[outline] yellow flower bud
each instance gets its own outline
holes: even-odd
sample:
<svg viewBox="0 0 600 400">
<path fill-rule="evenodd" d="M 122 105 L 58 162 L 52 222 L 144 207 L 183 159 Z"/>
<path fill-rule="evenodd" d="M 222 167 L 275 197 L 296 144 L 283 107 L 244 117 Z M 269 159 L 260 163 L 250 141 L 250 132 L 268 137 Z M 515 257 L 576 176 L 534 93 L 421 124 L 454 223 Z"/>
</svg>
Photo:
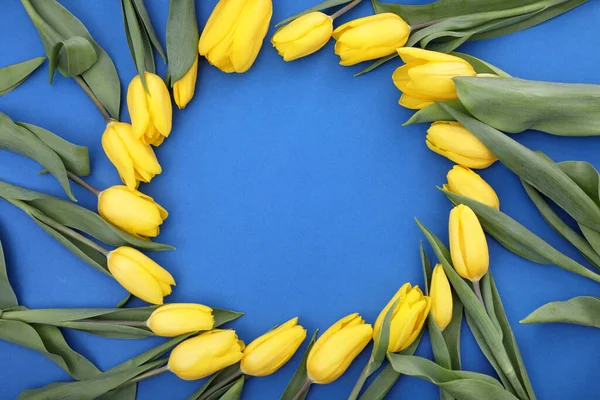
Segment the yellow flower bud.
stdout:
<svg viewBox="0 0 600 400">
<path fill-rule="evenodd" d="M 390 327 L 390 335 L 388 347 L 388 352 L 396 353 L 409 347 L 418 337 L 429 312 L 431 307 L 431 300 L 428 296 L 424 296 L 418 286 L 412 287 L 410 283 L 405 283 L 398 291 L 382 311 L 379 315 L 376 321 L 374 331 L 374 337 L 377 336 L 383 324 L 384 319 L 388 311 L 398 299 L 399 300 L 392 313 L 392 317 Z"/>
<path fill-rule="evenodd" d="M 144 143 L 158 146 L 163 142 L 164 138 L 170 135 L 172 124 L 172 106 L 170 96 L 164 81 L 158 76 L 152 73 L 146 72 L 145 78 L 149 93 L 144 89 L 141 79 L 139 75 L 133 78 L 129 85 L 127 93 L 127 104 L 135 137 Z"/>
<path fill-rule="evenodd" d="M 198 55 L 196 55 L 196 58 L 190 69 L 188 71 L 180 80 L 176 81 L 173 85 L 173 94 L 174 100 L 177 105 L 179 109 L 183 109 L 190 102 L 194 95 L 197 78 L 198 70 Z"/>
<path fill-rule="evenodd" d="M 361 62 L 387 56 L 395 53 L 397 49 L 405 45 L 410 34 L 410 27 L 402 18 L 395 14 L 391 13 L 381 13 L 351 21 L 338 27 L 333 33 L 333 37 L 337 42 L 335 46 L 335 53 L 341 58 L 340 65 L 349 66 L 357 64 Z"/>
<path fill-rule="evenodd" d="M 271 41 L 272 45 L 276 48 L 285 61 L 292 61 L 311 54 L 317 51 L 327 44 L 331 37 L 333 30 L 333 23 L 331 17 L 321 12 L 312 12 L 296 19 L 279 29 L 274 35 Z"/>
<path fill-rule="evenodd" d="M 227 73 L 235 72 L 240 73 L 246 72 L 253 64 L 261 48 L 264 39 L 267 33 L 272 14 L 272 0 L 220 0 L 212 12 L 200 37 L 198 48 L 199 54 L 206 57 L 210 64 Z"/>
<path fill-rule="evenodd" d="M 171 294 L 171 286 L 175 286 L 175 281 L 171 274 L 151 259 L 136 249 L 124 246 L 116 249 L 109 253 L 107 257 L 107 261 L 108 269 L 117 281 L 128 291 L 135 296 L 143 300 L 153 304 L 163 304 L 163 297 Z"/>
<path fill-rule="evenodd" d="M 453 307 L 453 301 L 451 288 L 447 277 L 441 264 L 437 264 L 433 271 L 430 288 L 431 305 L 431 312 L 438 327 L 442 331 L 449 325 L 452 319 Z"/>
<path fill-rule="evenodd" d="M 324 332 L 314 344 L 309 354 L 307 361 L 307 371 L 309 379 L 314 383 L 325 384 L 332 382 L 341 376 L 347 369 L 351 363 L 362 351 L 372 339 L 373 330 L 371 325 L 365 323 L 358 313 L 354 313 L 343 318 L 337 322 Z"/>
<path fill-rule="evenodd" d="M 176 346 L 171 353 L 168 363 L 168 369 L 180 378 L 184 380 L 197 380 L 208 376 L 240 361 L 242 357 L 243 342 L 239 341 L 235 331 L 231 330 L 213 330 L 184 341 Z"/>
<path fill-rule="evenodd" d="M 159 234 L 159 227 L 168 216 L 167 211 L 153 200 L 154 199 L 136 190 L 132 190 L 125 186 L 119 185 L 108 188 L 100 193 L 98 199 L 98 210 L 100 215 L 106 220 L 120 228 L 134 235 L 142 238 L 155 237 Z"/>
<path fill-rule="evenodd" d="M 475 70 L 467 61 L 452 55 L 416 48 L 398 48 L 397 52 L 405 63 L 393 73 L 393 80 L 397 88 L 403 92 L 398 104 L 411 109 L 420 109 L 439 100 L 458 99 L 453 78 L 459 76 L 476 76 Z"/>
<path fill-rule="evenodd" d="M 494 208 L 499 209 L 499 199 L 492 187 L 475 172 L 468 168 L 456 164 L 448 173 L 447 176 L 448 183 L 442 186 L 443 188 L 449 191 L 475 200 Z"/>
<path fill-rule="evenodd" d="M 162 306 L 156 309 L 150 316 L 146 324 L 155 335 L 166 337 L 173 337 L 188 333 L 200 331 L 208 331 L 213 329 L 215 321 L 211 308 L 200 304 L 175 303 Z"/>
<path fill-rule="evenodd" d="M 137 188 L 140 181 L 146 182 L 150 182 L 154 176 L 161 173 L 162 169 L 151 147 L 144 144 L 135 138 L 131 125 L 123 122 L 109 122 L 102 136 L 102 146 L 108 158 L 117 169 L 120 176 L 125 185 L 132 190 Z"/>
<path fill-rule="evenodd" d="M 449 237 L 451 257 L 456 272 L 463 278 L 473 281 L 478 281 L 487 273 L 489 265 L 489 258 L 487 242 L 484 232 L 475 213 L 467 206 L 461 204 L 457 206 L 451 211 L 449 221 Z"/>
<path fill-rule="evenodd" d="M 293 318 L 282 325 L 256 339 L 245 348 L 241 362 L 241 369 L 244 374 L 254 376 L 266 376 L 275 372 L 285 364 L 295 353 L 306 337 L 306 330 L 301 326 L 297 324 L 299 318 Z"/>
<path fill-rule="evenodd" d="M 456 163 L 465 167 L 477 169 L 487 168 L 497 160 L 496 156 L 480 141 L 469 131 L 459 123 L 452 121 L 439 121 L 433 123 L 427 132 L 426 143 L 430 150 L 447 158 Z"/>
</svg>

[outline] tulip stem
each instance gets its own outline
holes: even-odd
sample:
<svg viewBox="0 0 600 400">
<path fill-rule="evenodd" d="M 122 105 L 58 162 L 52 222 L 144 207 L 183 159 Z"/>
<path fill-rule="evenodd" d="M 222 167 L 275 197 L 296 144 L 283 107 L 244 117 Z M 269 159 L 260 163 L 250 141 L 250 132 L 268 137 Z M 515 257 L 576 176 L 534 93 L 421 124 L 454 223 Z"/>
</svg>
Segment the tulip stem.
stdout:
<svg viewBox="0 0 600 400">
<path fill-rule="evenodd" d="M 134 327 L 143 327 L 147 328 L 147 321 L 136 321 L 114 320 L 108 320 L 86 319 L 81 319 L 83 320 L 78 320 L 73 322 L 97 323 L 125 326 Z"/>
<path fill-rule="evenodd" d="M 98 197 L 101 192 L 101 191 L 96 188 L 92 185 L 83 180 L 82 178 L 73 173 L 69 171 L 67 171 L 68 178 L 82 187 L 86 189 Z"/>
<path fill-rule="evenodd" d="M 225 379 L 221 381 L 216 385 L 205 392 L 199 397 L 195 400 L 203 400 L 211 398 L 216 392 L 222 389 L 243 375 L 243 373 L 240 368 L 231 375 Z"/>
<path fill-rule="evenodd" d="M 334 20 L 338 17 L 344 14 L 359 4 L 362 0 L 354 0 L 354 1 L 348 4 L 333 14 L 331 15 L 331 19 Z"/>
<path fill-rule="evenodd" d="M 146 379 L 156 376 L 168 371 L 169 370 L 167 365 L 164 366 L 147 372 L 146 372 L 139 375 L 127 382 L 126 381 L 126 385 L 133 384 Z"/>
<path fill-rule="evenodd" d="M 364 367 L 356 383 L 353 388 L 351 393 L 348 398 L 348 400 L 356 400 L 358 397 L 367 379 L 371 374 L 369 370 L 371 368 L 369 368 L 371 364 L 371 359 L 370 359 L 368 364 Z"/>
<path fill-rule="evenodd" d="M 309 379 L 307 379 L 299 389 L 296 393 L 292 399 L 293 400 L 300 400 L 305 393 L 307 393 L 312 383 L 313 382 Z"/>
<path fill-rule="evenodd" d="M 473 281 L 472 283 L 474 291 L 477 297 L 483 306 L 485 307 L 485 304 L 482 295 L 480 286 L 480 282 L 479 280 L 477 281 Z"/>
<path fill-rule="evenodd" d="M 98 109 L 107 123 L 111 122 L 111 117 L 108 112 L 94 93 L 81 76 L 82 75 L 77 75 L 72 78 L 75 80 Z"/>
</svg>

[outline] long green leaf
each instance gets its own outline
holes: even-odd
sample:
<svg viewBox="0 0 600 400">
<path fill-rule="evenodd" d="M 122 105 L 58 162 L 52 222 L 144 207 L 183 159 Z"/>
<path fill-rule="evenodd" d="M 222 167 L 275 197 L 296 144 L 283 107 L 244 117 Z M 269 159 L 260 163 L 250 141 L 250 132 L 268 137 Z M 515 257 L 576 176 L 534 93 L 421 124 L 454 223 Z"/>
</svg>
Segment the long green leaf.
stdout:
<svg viewBox="0 0 600 400">
<path fill-rule="evenodd" d="M 60 60 L 59 54 L 63 51 L 64 59 L 62 66 L 62 72 L 65 77 L 71 77 L 83 74 L 87 70 L 96 63 L 98 57 L 92 44 L 85 38 L 78 36 L 74 36 L 53 44 L 48 56 L 49 62 L 49 83 L 52 84 L 55 70 Z"/>
<path fill-rule="evenodd" d="M 42 325 L 34 326 L 18 321 L 0 320 L 0 338 L 18 345 L 32 349 L 42 354 L 76 379 L 89 379 L 101 372 L 87 359 L 69 347 L 59 329 L 55 327 Z"/>
<path fill-rule="evenodd" d="M 566 301 L 551 302 L 542 306 L 533 312 L 520 322 L 524 324 L 557 323 L 565 323 L 600 328 L 600 299 L 596 297 L 585 296 L 576 297 Z"/>
<path fill-rule="evenodd" d="M 453 203 L 467 205 L 475 212 L 484 230 L 506 248 L 512 252 L 524 258 L 537 263 L 547 265 L 555 265 L 566 270 L 591 279 L 600 283 L 600 275 L 588 269 L 560 252 L 512 218 L 498 210 L 464 196 L 440 189 Z"/>
<path fill-rule="evenodd" d="M 13 289 L 8 278 L 2 244 L 0 241 L 0 309 L 5 309 L 18 306 L 18 301 Z"/>
<path fill-rule="evenodd" d="M 499 130 L 511 133 L 518 133 L 532 129 L 563 136 L 600 136 L 600 117 L 593 111 L 600 100 L 600 85 L 557 83 L 534 81 L 515 78 L 498 79 L 492 78 L 475 78 L 461 77 L 455 79 L 459 99 L 473 116 L 483 122 Z"/>
<path fill-rule="evenodd" d="M 120 81 L 115 66 L 108 55 L 93 39 L 83 24 L 64 7 L 54 0 L 20 0 L 39 33 L 47 55 L 49 55 L 52 48 L 57 42 L 78 36 L 86 39 L 93 47 L 97 55 L 96 63 L 82 74 L 83 79 L 95 95 L 114 118 L 118 119 L 120 106 Z M 58 68 L 63 74 L 61 61 L 59 59 Z"/>
<path fill-rule="evenodd" d="M 223 388 L 227 388 L 228 386 L 223 384 L 228 381 L 231 380 L 232 376 L 239 374 L 240 370 L 240 362 L 235 364 L 227 367 L 209 377 L 198 390 L 191 395 L 187 397 L 187 400 L 197 400 L 204 396 L 207 391 L 212 388 L 216 386 L 223 386 Z M 222 393 L 218 390 L 208 397 L 207 400 L 217 393 Z M 225 390 L 221 391 L 224 392 Z"/>
<path fill-rule="evenodd" d="M 22 155 L 38 162 L 54 176 L 59 182 L 64 190 L 71 199 L 75 201 L 69 182 L 65 165 L 57 153 L 50 147 L 30 131 L 14 123 L 6 114 L 0 113 L 0 149 L 8 150 Z"/>
<path fill-rule="evenodd" d="M 223 396 L 220 397 L 221 400 L 238 400 L 241 398 L 245 377 L 241 376 L 238 380 L 234 382 L 230 388 L 225 392 Z"/>
<path fill-rule="evenodd" d="M 32 59 L 0 68 L 0 96 L 4 95 L 13 90 L 21 84 L 45 61 L 46 57 L 37 57 Z"/>
<path fill-rule="evenodd" d="M 307 380 L 308 379 L 306 362 L 311 349 L 316 341 L 318 329 L 314 331 L 314 332 L 311 338 L 303 356 L 292 378 L 286 387 L 279 400 L 303 400 L 307 397 L 308 390 L 298 396 L 295 396 L 296 394 Z"/>
<path fill-rule="evenodd" d="M 283 20 L 276 24 L 275 27 L 279 27 L 288 23 L 308 13 L 318 11 L 322 11 L 334 7 L 342 5 L 349 3 L 354 0 L 325 0 L 317 5 Z"/>
<path fill-rule="evenodd" d="M 463 113 L 468 114 L 469 112 L 459 100 L 448 100 L 441 102 L 432 104 L 414 113 L 411 117 L 403 126 L 406 126 L 419 123 L 426 123 L 440 121 L 451 121 L 455 119 L 439 105 L 442 103 Z"/>
<path fill-rule="evenodd" d="M 551 199 L 580 223 L 596 230 L 600 230 L 600 209 L 588 195 L 555 164 L 543 158 L 501 132 L 469 116 L 459 112 L 441 103 L 440 105 L 467 129 L 473 133 L 505 166 L 545 195 Z M 495 80 L 498 78 L 486 78 Z"/>
<path fill-rule="evenodd" d="M 65 140 L 59 136 L 43 128 L 30 124 L 22 122 L 15 122 L 16 124 L 29 130 L 56 153 L 62 160 L 67 170 L 79 176 L 88 176 L 90 173 L 89 152 L 87 147 L 76 145 Z"/>
<path fill-rule="evenodd" d="M 385 57 L 383 57 L 378 59 L 371 64 L 367 67 L 354 75 L 356 77 L 357 77 L 370 72 L 387 62 L 389 61 L 400 56 L 396 53 L 393 54 Z"/>
<path fill-rule="evenodd" d="M 166 31 L 166 41 L 168 57 L 168 75 L 171 86 L 182 78 L 190 69 L 196 60 L 198 49 L 199 32 L 196 17 L 195 0 L 170 0 L 169 12 Z"/>
<path fill-rule="evenodd" d="M 130 52 L 144 88 L 148 91 L 145 74 L 147 70 L 146 55 L 144 41 L 144 36 L 146 33 L 140 25 L 140 21 L 139 20 L 132 2 L 132 0 L 121 0 L 124 24 L 126 36 L 129 46 Z M 154 67 L 150 65 L 151 69 L 147 72 L 154 72 Z M 150 50 L 149 57 L 153 57 Z"/>
<path fill-rule="evenodd" d="M 453 293 L 453 315 L 450 323 L 442 333 L 450 354 L 451 369 L 456 370 L 461 370 L 460 340 L 460 334 L 463 315 L 463 304 L 455 293 Z"/>
<path fill-rule="evenodd" d="M 148 37 L 150 41 L 152 46 L 157 50 L 166 65 L 167 61 L 167 57 L 158 37 L 154 29 L 147 11 L 144 4 L 144 0 L 133 0 L 133 5 L 140 21 L 142 26 L 146 32 L 146 36 Z M 195 12 L 194 17 L 195 19 Z"/>
<path fill-rule="evenodd" d="M 393 368 L 398 372 L 407 375 L 418 377 L 426 380 L 436 385 L 456 398 L 463 400 L 517 400 L 518 398 L 503 388 L 499 382 L 490 376 L 478 373 L 465 371 L 455 371 L 446 369 L 429 360 L 420 357 L 389 354 L 388 357 Z"/>
</svg>

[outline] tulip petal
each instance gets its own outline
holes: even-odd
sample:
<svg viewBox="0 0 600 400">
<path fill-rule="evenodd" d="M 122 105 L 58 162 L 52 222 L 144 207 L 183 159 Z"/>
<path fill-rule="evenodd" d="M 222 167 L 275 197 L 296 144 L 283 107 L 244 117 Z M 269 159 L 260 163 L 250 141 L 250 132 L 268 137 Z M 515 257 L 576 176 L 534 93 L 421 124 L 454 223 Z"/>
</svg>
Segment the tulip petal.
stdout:
<svg viewBox="0 0 600 400">
<path fill-rule="evenodd" d="M 405 63 L 409 63 L 418 60 L 423 60 L 429 62 L 457 62 L 465 64 L 471 66 L 468 62 L 458 57 L 451 55 L 443 53 L 412 47 L 404 47 L 402 48 L 398 48 L 397 51 L 399 55 Z"/>
<path fill-rule="evenodd" d="M 130 116 L 132 122 L 133 132 L 136 138 L 140 139 L 144 136 L 146 131 L 151 123 L 151 118 L 147 106 L 146 93 L 139 75 L 138 75 L 133 78 L 128 87 L 127 96 L 127 103 Z M 148 78 L 148 74 L 146 74 L 146 79 Z"/>
<path fill-rule="evenodd" d="M 429 105 L 433 104 L 434 100 L 430 99 L 411 96 L 405 93 L 403 93 L 399 100 L 399 104 L 404 107 L 410 109 L 421 109 L 426 107 Z"/>
<path fill-rule="evenodd" d="M 231 49 L 231 62 L 236 73 L 241 73 L 246 72 L 252 65 L 256 59 L 268 30 L 269 25 L 272 15 L 272 0 L 248 0 L 242 12 L 237 20 Z"/>
<path fill-rule="evenodd" d="M 141 265 L 130 258 L 121 254 L 117 250 L 109 253 L 107 262 L 109 270 L 116 280 L 130 293 L 139 298 L 152 304 L 163 304 L 163 298 L 161 289 L 156 279 L 145 269 Z"/>
<path fill-rule="evenodd" d="M 200 55 L 205 56 L 228 36 L 230 36 L 235 28 L 235 25 L 247 1 L 248 0 L 226 0 L 219 1 L 213 10 L 202 32 L 199 42 L 198 49 Z"/>
<path fill-rule="evenodd" d="M 246 374 L 254 376 L 267 376 L 279 370 L 284 364 L 288 362 L 295 353 L 306 337 L 306 330 L 300 326 L 289 326 L 285 329 L 278 331 L 276 335 L 271 335 L 269 339 L 261 342 L 259 346 L 253 346 L 254 342 L 249 345 L 245 350 L 241 362 L 242 371 Z"/>
<path fill-rule="evenodd" d="M 145 182 L 149 182 L 154 176 L 161 173 L 162 169 L 158 161 L 154 152 L 150 146 L 144 144 L 134 136 L 131 125 L 118 122 L 120 123 L 114 123 L 115 130 L 124 144 L 130 157 L 133 161 L 135 170 Z"/>
<path fill-rule="evenodd" d="M 160 135 L 168 137 L 171 131 L 172 123 L 172 107 L 169 92 L 162 78 L 154 74 L 146 72 L 146 79 L 149 91 L 147 95 L 147 103 L 152 123 Z"/>
<path fill-rule="evenodd" d="M 328 328 L 317 340 L 314 344 L 308 357 L 307 363 L 310 363 L 311 357 L 316 353 L 318 353 L 320 348 L 335 334 L 342 329 L 346 327 L 359 325 L 365 323 L 358 313 L 353 313 L 341 319 Z"/>
<path fill-rule="evenodd" d="M 448 173 L 447 176 L 448 184 L 443 186 L 445 189 L 454 193 L 476 200 L 494 208 L 499 209 L 499 200 L 497 195 L 493 188 L 475 172 L 468 168 L 456 164 Z"/>
<path fill-rule="evenodd" d="M 393 18 L 401 19 L 398 15 L 391 13 L 380 13 L 360 18 L 350 21 L 340 26 L 333 31 L 333 36 L 335 40 L 339 40 L 340 36 L 344 33 L 352 28 L 355 28 L 361 25 L 368 23 L 379 21 L 384 21 Z"/>
<path fill-rule="evenodd" d="M 139 251 L 130 247 L 121 247 L 117 250 L 119 250 L 120 254 L 131 259 L 140 265 L 153 276 L 158 280 L 169 285 L 176 285 L 175 281 L 173 277 L 169 272 L 147 256 Z"/>
<path fill-rule="evenodd" d="M 160 336 L 173 337 L 182 334 L 198 331 L 206 331 L 212 329 L 214 325 L 214 317 L 212 314 L 212 309 L 206 306 L 198 304 L 183 304 L 171 304 L 161 307 L 154 311 L 148 320 L 148 327 L 156 334 Z"/>
<path fill-rule="evenodd" d="M 440 263 L 434 269 L 432 274 L 430 291 L 431 293 L 431 311 L 435 321 L 441 331 L 442 331 L 448 326 L 452 319 L 453 305 L 452 291 L 447 277 Z"/>
<path fill-rule="evenodd" d="M 406 294 L 412 288 L 410 283 L 405 283 L 396 293 L 381 312 L 376 320 L 374 327 L 374 335 L 377 335 L 382 325 L 386 315 L 391 306 L 399 299 L 402 299 Z M 392 319 L 397 312 L 400 304 L 399 302 L 393 312 Z"/>
<path fill-rule="evenodd" d="M 192 66 L 184 76 L 178 81 L 174 83 L 173 88 L 173 94 L 174 100 L 177 105 L 179 109 L 183 109 L 190 102 L 194 95 L 197 78 L 198 68 L 198 61 L 199 57 L 196 54 L 196 58 Z"/>
<path fill-rule="evenodd" d="M 138 181 L 135 174 L 134 164 L 126 148 L 125 144 L 111 125 L 115 123 L 109 123 L 102 137 L 102 146 L 107 156 L 111 162 L 116 168 L 123 182 L 131 189 L 135 189 L 138 185 Z"/>
</svg>

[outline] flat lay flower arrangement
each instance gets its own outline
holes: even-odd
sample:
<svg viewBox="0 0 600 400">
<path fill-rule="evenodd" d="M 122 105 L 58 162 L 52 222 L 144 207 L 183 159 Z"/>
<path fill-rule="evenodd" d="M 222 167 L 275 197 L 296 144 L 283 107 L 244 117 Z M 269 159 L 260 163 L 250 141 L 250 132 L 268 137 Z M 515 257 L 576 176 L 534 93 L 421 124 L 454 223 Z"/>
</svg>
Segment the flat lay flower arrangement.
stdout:
<svg viewBox="0 0 600 400">
<path fill-rule="evenodd" d="M 11 115 L 15 105 L 0 110 L 0 149 L 39 169 L 40 176 L 21 181 L 6 173 L 0 181 L 0 198 L 32 235 L 43 232 L 44 246 L 62 248 L 61 259 L 93 268 L 87 284 L 102 278 L 128 295 L 119 300 L 94 297 L 74 306 L 60 290 L 60 306 L 32 306 L 16 280 L 12 243 L 20 239 L 3 230 L 0 248 L 0 339 L 42 354 L 66 373 L 54 382 L 42 382 L 19 393 L 18 399 L 134 399 L 143 395 L 141 387 L 169 374 L 171 386 L 191 381 L 188 399 L 266 398 L 253 392 L 253 382 L 288 373 L 276 396 L 286 400 L 313 398 L 324 387 L 342 384 L 330 397 L 368 400 L 401 395 L 395 387 L 419 380 L 435 385 L 442 399 L 536 399 L 539 386 L 552 387 L 556 382 L 541 382 L 554 354 L 534 372 L 528 361 L 537 341 L 521 341 L 515 330 L 546 328 L 525 325 L 567 323 L 591 336 L 600 328 L 600 299 L 596 296 L 600 277 L 600 176 L 593 159 L 570 159 L 542 152 L 537 142 L 519 140 L 537 130 L 537 138 L 582 146 L 600 136 L 600 85 L 578 83 L 576 71 L 555 82 L 521 78 L 511 71 L 461 51 L 466 43 L 517 34 L 575 9 L 591 8 L 591 0 L 482 1 L 472 4 L 457 0 L 441 0 L 425 5 L 399 5 L 372 0 L 373 14 L 352 18 L 362 0 L 327 0 L 280 21 L 274 19 L 278 5 L 269 0 L 222 0 L 211 3 L 208 16 L 198 23 L 195 0 L 172 0 L 160 23 L 143 0 L 117 0 L 120 31 L 109 33 L 127 43 L 130 80 L 124 80 L 121 61 L 110 56 L 92 28 L 93 14 L 84 18 L 56 0 L 21 0 L 20 5 L 45 52 L 0 68 L 0 95 L 10 99 L 46 68 L 53 90 L 77 91 L 95 119 L 105 124 L 99 133 L 80 125 L 86 139 L 82 142 L 36 122 L 35 109 Z M 402 275 L 387 269 L 372 271 L 381 285 L 365 288 L 357 281 L 351 294 L 342 291 L 346 281 L 356 281 L 354 271 L 342 268 L 330 282 L 331 297 L 311 293 L 314 310 L 331 308 L 336 317 L 317 327 L 306 310 L 283 310 L 270 298 L 269 325 L 250 337 L 235 329 L 237 322 L 252 318 L 235 297 L 224 300 L 222 294 L 229 279 L 265 279 L 286 289 L 282 296 L 302 297 L 301 282 L 320 278 L 318 270 L 293 272 L 284 261 L 276 278 L 251 267 L 219 265 L 225 277 L 201 285 L 211 290 L 207 296 L 186 278 L 186 270 L 208 268 L 201 254 L 171 269 L 179 247 L 199 247 L 203 237 L 192 231 L 169 236 L 180 241 L 164 241 L 160 230 L 186 224 L 176 210 L 212 188 L 195 187 L 194 175 L 203 173 L 205 149 L 186 146 L 185 135 L 206 135 L 201 119 L 195 119 L 193 133 L 184 117 L 201 111 L 219 91 L 206 76 L 227 73 L 231 83 L 221 88 L 231 93 L 259 68 L 263 52 L 275 52 L 283 61 L 324 73 L 317 62 L 331 43 L 343 74 L 350 75 L 345 91 L 357 80 L 380 82 L 388 70 L 387 85 L 396 88 L 398 113 L 412 112 L 396 129 L 401 137 L 421 123 L 422 143 L 432 161 L 452 163 L 423 196 L 443 198 L 447 207 L 416 215 L 414 221 L 399 221 L 416 241 L 395 236 L 396 247 L 422 242 L 410 250 L 414 263 L 401 262 Z M 556 289 L 550 302 L 540 302 L 517 318 L 507 305 L 518 303 L 519 292 L 493 277 L 502 274 L 499 252 L 512 252 L 510 260 L 524 270 L 510 278 L 537 277 L 527 285 L 533 297 L 538 286 L 562 287 L 551 275 L 575 282 L 579 290 L 570 298 Z M 155 341 L 101 367 L 69 339 L 90 334 L 105 338 L 99 343 Z M 503 168 L 518 185 L 511 194 L 487 182 L 489 168 Z M 524 214 L 504 205 L 515 197 L 546 222 L 535 231 Z M 396 180 L 440 170 L 429 162 L 390 172 Z M 321 131 L 337 129 L 336 116 L 352 125 L 352 114 L 331 115 L 317 123 Z M 330 237 L 323 244 L 350 253 L 361 244 Z M 226 127 L 248 117 L 209 108 Z M 300 168 L 274 155 L 272 169 Z M 247 201 L 247 193 L 231 192 L 230 204 Z M 39 268 L 50 269 L 62 260 L 49 258 Z M 378 178 L 355 167 L 346 174 L 361 173 L 370 181 Z M 252 296 L 268 296 L 253 280 Z M 156 179 L 170 189 L 151 190 Z M 96 172 L 95 156 L 102 158 L 103 171 Z M 361 298 L 376 307 L 364 313 Z M 171 391 L 161 388 L 151 395 L 164 397 Z M 398 151 L 412 152 L 400 138 Z M 254 144 L 248 131 L 240 142 Z M 222 228 L 232 236 L 236 223 Z M 292 72 L 275 78 L 296 80 Z M 261 98 L 245 103 L 261 108 Z M 576 399 L 590 396 L 574 388 Z M 49 190 L 30 184 L 40 179 Z M 331 209 L 318 219 L 327 224 Z M 312 176 L 303 191 L 312 192 Z M 181 285 L 188 298 L 176 296 Z M 191 206 L 196 214 L 211 211 Z M 235 163 L 221 168 L 244 169 Z M 431 225 L 433 215 L 444 224 Z M 558 233 L 550 243 L 547 231 Z M 375 306 L 372 295 L 384 300 Z M 180 175 L 174 182 L 169 169 Z"/>
</svg>

